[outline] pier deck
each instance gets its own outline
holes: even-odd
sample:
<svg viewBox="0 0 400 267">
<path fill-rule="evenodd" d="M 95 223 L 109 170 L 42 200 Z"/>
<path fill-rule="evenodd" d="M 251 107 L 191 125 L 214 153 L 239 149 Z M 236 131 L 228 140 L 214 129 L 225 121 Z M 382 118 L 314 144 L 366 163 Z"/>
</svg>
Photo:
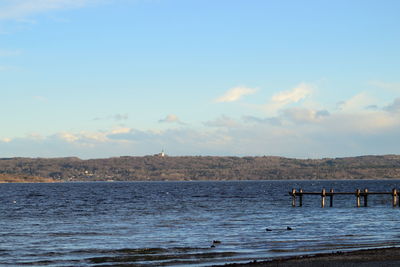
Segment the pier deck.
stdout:
<svg viewBox="0 0 400 267">
<path fill-rule="evenodd" d="M 393 207 L 396 207 L 398 202 L 400 207 L 400 201 L 398 201 L 399 195 L 397 189 L 393 189 L 389 192 L 371 192 L 366 189 L 365 188 L 362 192 L 359 188 L 352 192 L 336 192 L 331 188 L 329 192 L 324 188 L 319 192 L 304 192 L 302 188 L 298 190 L 294 189 L 288 194 L 292 196 L 292 206 L 296 208 L 296 197 L 300 198 L 299 199 L 299 207 L 301 207 L 303 203 L 303 195 L 321 195 L 321 207 L 325 207 L 325 203 L 326 197 L 330 197 L 330 207 L 334 206 L 333 205 L 333 197 L 336 195 L 354 195 L 356 198 L 356 207 L 361 207 L 361 196 L 364 201 L 364 206 L 367 207 L 368 205 L 368 195 L 392 195 L 392 201 Z"/>
</svg>

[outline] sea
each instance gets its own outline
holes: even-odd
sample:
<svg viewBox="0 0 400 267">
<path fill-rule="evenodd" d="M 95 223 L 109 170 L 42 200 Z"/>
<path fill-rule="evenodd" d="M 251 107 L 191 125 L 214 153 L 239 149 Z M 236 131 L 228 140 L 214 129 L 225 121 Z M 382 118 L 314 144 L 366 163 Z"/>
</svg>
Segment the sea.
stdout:
<svg viewBox="0 0 400 267">
<path fill-rule="evenodd" d="M 300 255 L 386 247 L 400 246 L 400 207 L 393 207 L 391 195 L 371 195 L 368 199 L 368 207 L 356 207 L 356 197 L 352 195 L 338 195 L 334 197 L 333 207 L 329 207 L 329 197 L 325 208 L 321 208 L 321 196 L 304 195 L 302 207 L 292 207 L 292 199 L 288 192 L 293 188 L 319 192 L 324 188 L 328 191 L 332 188 L 337 192 L 353 191 L 366 188 L 371 192 L 390 192 L 394 188 L 400 189 L 400 180 L 293 181 L 225 181 L 211 182 L 207 181 L 179 182 L 92 182 L 0 184 L 0 266 L 7 266 L 175 266 L 206 266 L 267 260 Z"/>
</svg>

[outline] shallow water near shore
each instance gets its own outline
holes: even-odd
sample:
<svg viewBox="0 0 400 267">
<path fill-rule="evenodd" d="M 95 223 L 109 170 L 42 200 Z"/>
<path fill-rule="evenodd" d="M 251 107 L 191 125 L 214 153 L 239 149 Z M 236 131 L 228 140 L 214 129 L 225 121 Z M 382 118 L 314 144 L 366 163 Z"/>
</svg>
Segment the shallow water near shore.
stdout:
<svg viewBox="0 0 400 267">
<path fill-rule="evenodd" d="M 199 266 L 270 259 L 276 257 L 325 252 L 394 246 L 400 246 L 400 207 L 393 208 L 391 195 L 373 195 L 368 198 L 368 207 L 355 208 L 355 196 L 334 196 L 334 207 L 320 208 L 320 196 L 304 196 L 303 207 L 291 208 L 291 198 L 288 193 L 293 188 L 301 188 L 305 191 L 320 191 L 323 187 L 327 189 L 333 188 L 336 192 L 353 191 L 357 188 L 388 192 L 400 186 L 400 180 L 385 180 L 377 181 L 367 180 L 363 181 L 242 181 L 220 182 L 114 182 L 35 184 L 0 184 L 0 265 L 22 265 L 79 266 L 125 264 L 144 266 Z"/>
</svg>

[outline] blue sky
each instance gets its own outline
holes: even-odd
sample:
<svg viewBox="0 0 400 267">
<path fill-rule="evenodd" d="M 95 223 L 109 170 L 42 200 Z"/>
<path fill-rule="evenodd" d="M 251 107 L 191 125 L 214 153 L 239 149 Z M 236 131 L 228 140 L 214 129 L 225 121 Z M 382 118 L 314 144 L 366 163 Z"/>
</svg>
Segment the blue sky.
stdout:
<svg viewBox="0 0 400 267">
<path fill-rule="evenodd" d="M 400 154 L 400 31 L 400 1 L 369 1 L 365 0 L 339 1 L 288 0 L 284 1 L 204 0 L 2 0 L 0 4 L 0 157 L 50 157 L 77 156 L 85 159 L 126 155 L 139 156 L 157 153 L 163 149 L 170 155 L 213 155 L 252 156 L 271 155 L 302 158 L 339 157 L 369 154 Z"/>
</svg>

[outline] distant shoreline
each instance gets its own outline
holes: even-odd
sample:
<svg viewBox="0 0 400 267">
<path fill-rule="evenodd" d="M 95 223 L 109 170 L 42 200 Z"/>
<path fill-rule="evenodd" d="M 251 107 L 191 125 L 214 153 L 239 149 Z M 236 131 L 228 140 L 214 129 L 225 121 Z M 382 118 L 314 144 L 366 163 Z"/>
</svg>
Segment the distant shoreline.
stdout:
<svg viewBox="0 0 400 267">
<path fill-rule="evenodd" d="M 55 180 L 50 178 L 42 177 L 29 176 L 21 175 L 14 175 L 4 174 L 0 174 L 0 183 L 51 183 L 58 182 Z"/>
<path fill-rule="evenodd" d="M 34 182 L 41 179 L 51 179 L 45 181 L 56 181 L 60 182 L 73 181 L 203 181 L 280 180 L 379 180 L 400 179 L 400 155 L 365 156 L 341 158 L 307 159 L 297 159 L 271 156 L 251 157 L 224 157 L 202 156 L 188 156 L 176 157 L 153 155 L 155 156 L 133 157 L 128 156 L 111 158 L 83 160 L 71 157 L 65 158 L 0 158 L 0 174 L 19 177 L 29 177 L 25 181 L 30 177 L 40 177 L 40 179 L 29 179 Z"/>
<path fill-rule="evenodd" d="M 179 183 L 202 182 L 217 182 L 215 183 L 222 182 L 220 183 L 227 182 L 241 182 L 274 181 L 295 181 L 293 182 L 302 181 L 379 181 L 400 180 L 400 178 L 392 179 L 388 178 L 384 179 L 346 179 L 324 180 L 322 179 L 318 180 L 314 179 L 306 180 L 308 179 L 288 180 L 158 180 L 144 181 L 140 180 L 126 181 L 107 181 L 101 180 L 87 181 L 83 180 L 65 181 L 59 181 L 51 179 L 40 177 L 40 179 L 35 179 L 29 180 L 29 179 L 21 181 L 17 180 L 13 180 L 9 179 L 3 180 L 0 179 L 0 184 L 19 184 L 38 183 L 36 184 L 44 183 L 42 184 L 49 183 L 56 183 L 58 184 L 69 183 L 115 183 L 133 182 L 141 183 Z"/>
<path fill-rule="evenodd" d="M 20 184 L 27 183 L 61 183 L 59 184 L 68 183 L 116 183 L 120 182 L 121 183 L 127 182 L 150 183 L 175 183 L 173 182 L 179 183 L 202 182 L 241 182 L 274 181 L 291 181 L 295 182 L 302 181 L 387 181 L 392 180 L 396 181 L 400 180 L 400 178 L 386 178 L 378 179 L 380 178 L 370 179 L 296 179 L 283 180 L 279 179 L 271 180 L 270 179 L 260 180 L 212 180 L 214 179 L 206 180 L 146 180 L 148 181 L 140 180 L 117 181 L 95 180 L 91 180 L 89 181 L 85 180 L 63 181 L 43 177 L 27 178 L 19 179 L 21 178 L 12 179 L 14 178 L 6 178 L 4 179 L 0 177 L 0 184 L 15 183 L 22 183 Z"/>
</svg>

